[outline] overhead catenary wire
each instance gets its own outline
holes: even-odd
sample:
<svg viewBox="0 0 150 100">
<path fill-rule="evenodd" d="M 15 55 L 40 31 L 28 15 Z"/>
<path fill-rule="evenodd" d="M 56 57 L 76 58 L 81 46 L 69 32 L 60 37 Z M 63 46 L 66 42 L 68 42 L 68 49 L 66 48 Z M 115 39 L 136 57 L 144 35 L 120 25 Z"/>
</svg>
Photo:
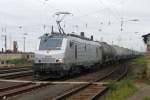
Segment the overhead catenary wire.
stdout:
<svg viewBox="0 0 150 100">
<path fill-rule="evenodd" d="M 114 13 L 115 12 L 111 10 L 113 9 L 109 9 L 111 8 L 107 6 L 107 5 L 102 2 L 102 0 L 97 0 L 99 3 L 99 5 L 106 7 L 106 8 L 108 12 L 108 13 L 112 13 L 112 16 L 113 14 L 114 18 L 116 18 L 116 20 L 120 22 L 120 20 L 121 16 L 117 14 Z"/>
<path fill-rule="evenodd" d="M 91 15 L 99 12 L 101 10 L 96 10 L 96 11 L 85 14 L 78 17 L 71 18 L 74 19 L 78 19 L 84 23 L 86 24 L 87 22 L 82 20 L 82 17 L 87 16 L 85 17 L 91 16 Z M 51 7 L 55 9 L 53 10 L 59 10 L 54 8 L 54 7 Z M 40 2 L 42 2 L 41 0 Z M 47 1 L 48 0 L 46 0 L 46 1 Z M 48 2 L 48 4 L 49 4 L 49 3 Z"/>
<path fill-rule="evenodd" d="M 87 17 L 87 16 L 91 16 L 92 14 L 99 13 L 101 10 L 98 10 L 82 15 L 78 17 L 75 17 L 73 19 L 79 19 L 81 21 L 82 20 L 82 22 L 86 24 L 87 22 L 82 20 L 82 17 L 86 16 Z M 48 4 L 50 6 L 50 8 L 53 8 L 51 9 L 52 11 L 60 10 L 59 9 L 52 6 L 52 5 L 49 3 L 49 0 L 35 0 L 38 1 L 39 3 L 42 3 L 42 4 Z M 49 26 L 45 24 L 44 25 Z M 50 19 L 49 21 L 51 21 Z M 41 26 L 43 26 L 43 24 Z M 52 9 L 53 9 L 53 10 Z M 103 9 L 102 9 L 103 10 Z"/>
</svg>

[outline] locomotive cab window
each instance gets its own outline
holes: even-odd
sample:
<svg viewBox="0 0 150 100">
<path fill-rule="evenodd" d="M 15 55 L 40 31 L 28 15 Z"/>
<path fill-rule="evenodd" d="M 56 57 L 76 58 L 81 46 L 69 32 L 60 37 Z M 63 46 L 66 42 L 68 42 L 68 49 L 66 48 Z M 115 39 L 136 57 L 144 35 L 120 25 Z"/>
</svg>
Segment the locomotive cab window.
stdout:
<svg viewBox="0 0 150 100">
<path fill-rule="evenodd" d="M 48 38 L 46 42 L 44 41 L 43 40 L 42 38 L 40 42 L 39 50 L 60 50 L 62 45 L 63 38 Z"/>
</svg>

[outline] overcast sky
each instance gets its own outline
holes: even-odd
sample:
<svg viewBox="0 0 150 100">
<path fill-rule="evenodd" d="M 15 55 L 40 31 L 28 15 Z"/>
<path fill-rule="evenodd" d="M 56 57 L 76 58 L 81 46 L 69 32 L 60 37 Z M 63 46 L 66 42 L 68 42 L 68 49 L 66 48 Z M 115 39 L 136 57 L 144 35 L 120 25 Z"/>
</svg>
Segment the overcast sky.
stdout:
<svg viewBox="0 0 150 100">
<path fill-rule="evenodd" d="M 2 34 L 7 35 L 7 48 L 12 50 L 12 41 L 16 40 L 19 45 L 19 50 L 23 50 L 23 33 L 29 33 L 26 37 L 26 51 L 34 51 L 38 49 L 39 41 L 39 37 L 45 32 L 51 32 L 51 25 L 54 25 L 56 31 L 56 25 L 54 24 L 56 19 L 53 13 L 60 11 L 66 11 L 71 13 L 74 15 L 67 16 L 63 22 L 62 25 L 67 27 L 64 28 L 65 32 L 70 33 L 74 31 L 77 34 L 82 31 L 84 31 L 86 36 L 94 35 L 94 40 L 104 41 L 125 47 L 133 49 L 142 51 L 146 49 L 142 40 L 141 35 L 145 34 L 150 32 L 150 8 L 149 3 L 150 5 L 150 0 L 0 0 L 0 48 L 4 47 L 4 37 L 2 37 Z M 123 19 L 123 32 L 120 31 L 121 19 Z M 46 25 L 46 29 L 44 31 L 43 25 Z M 131 21 L 137 19 L 140 21 Z M 78 25 L 78 28 L 74 27 Z M 20 25 L 23 28 L 19 28 Z M 6 27 L 6 33 L 4 30 Z"/>
</svg>

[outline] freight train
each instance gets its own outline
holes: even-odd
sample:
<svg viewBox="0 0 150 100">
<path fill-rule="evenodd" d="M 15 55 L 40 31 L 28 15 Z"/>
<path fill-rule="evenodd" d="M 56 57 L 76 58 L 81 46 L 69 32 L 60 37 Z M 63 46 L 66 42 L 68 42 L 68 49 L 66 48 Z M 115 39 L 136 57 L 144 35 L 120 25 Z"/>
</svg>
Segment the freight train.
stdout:
<svg viewBox="0 0 150 100">
<path fill-rule="evenodd" d="M 83 70 L 90 69 L 94 68 L 93 65 L 98 64 L 102 64 L 120 60 L 132 58 L 138 55 L 139 55 L 139 53 L 135 51 L 125 48 L 114 45 L 110 45 L 104 42 L 94 41 L 92 35 L 91 38 L 87 38 L 84 36 L 84 32 L 81 32 L 81 35 L 69 34 L 61 34 L 57 33 L 45 34 L 39 38 L 41 38 L 41 39 L 39 47 L 39 50 L 35 52 L 34 65 L 33 67 L 34 75 L 36 78 L 43 77 L 47 76 L 51 78 L 59 78 L 68 75 L 82 72 Z"/>
</svg>

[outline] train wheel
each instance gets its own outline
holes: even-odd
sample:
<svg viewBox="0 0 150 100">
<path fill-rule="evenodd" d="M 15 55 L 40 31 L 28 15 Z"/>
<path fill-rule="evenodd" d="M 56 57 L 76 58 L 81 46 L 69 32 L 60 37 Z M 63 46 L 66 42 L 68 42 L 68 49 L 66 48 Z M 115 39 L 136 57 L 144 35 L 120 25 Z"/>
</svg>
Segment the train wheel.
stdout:
<svg viewBox="0 0 150 100">
<path fill-rule="evenodd" d="M 74 74 L 80 74 L 81 72 L 80 68 L 78 67 L 73 67 L 72 71 L 73 71 Z"/>
</svg>

